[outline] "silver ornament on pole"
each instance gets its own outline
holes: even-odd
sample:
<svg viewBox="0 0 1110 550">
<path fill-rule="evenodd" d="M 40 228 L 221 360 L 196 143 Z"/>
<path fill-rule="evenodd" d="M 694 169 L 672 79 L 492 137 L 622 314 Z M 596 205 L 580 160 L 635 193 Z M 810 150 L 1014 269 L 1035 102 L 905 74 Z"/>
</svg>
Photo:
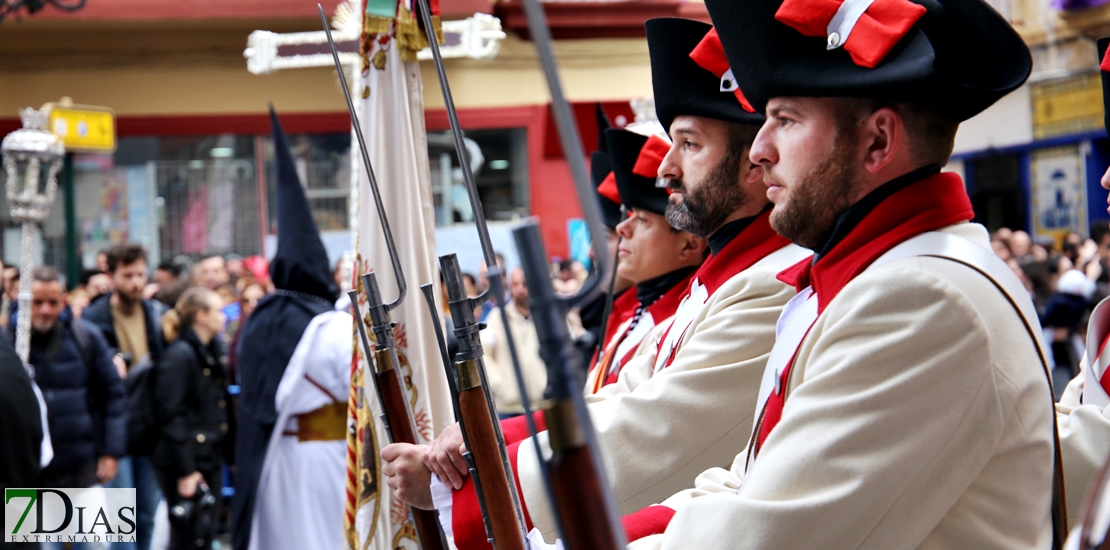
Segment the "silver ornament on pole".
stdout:
<svg viewBox="0 0 1110 550">
<path fill-rule="evenodd" d="M 28 361 L 29 355 L 31 328 L 32 272 L 34 268 L 33 249 L 38 224 L 46 219 L 56 194 L 58 173 L 62 166 L 65 154 L 65 147 L 62 139 L 46 130 L 49 112 L 28 107 L 20 111 L 23 128 L 8 134 L 0 144 L 0 150 L 7 176 L 6 191 L 13 219 L 21 223 L 22 228 L 16 350 L 32 378 L 34 374 Z"/>
</svg>

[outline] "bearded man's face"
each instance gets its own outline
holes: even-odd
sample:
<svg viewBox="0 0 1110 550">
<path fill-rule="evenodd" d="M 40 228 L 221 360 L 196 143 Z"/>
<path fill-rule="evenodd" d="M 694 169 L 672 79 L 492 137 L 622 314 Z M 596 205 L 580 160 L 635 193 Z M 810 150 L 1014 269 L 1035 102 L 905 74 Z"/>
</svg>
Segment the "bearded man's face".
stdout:
<svg viewBox="0 0 1110 550">
<path fill-rule="evenodd" d="M 739 210 L 755 202 L 761 205 L 766 202 L 762 195 L 762 169 L 747 160 L 748 148 L 737 145 L 731 133 L 729 122 L 694 116 L 679 116 L 673 121 L 670 130 L 673 143 L 660 168 L 660 176 L 666 179 L 668 188 L 671 192 L 666 218 L 672 226 L 701 237 L 710 237 Z"/>
<path fill-rule="evenodd" d="M 824 98 L 775 98 L 768 102 L 768 118 L 753 144 L 750 160 L 763 166 L 767 197 L 775 204 L 770 220 L 772 227 L 781 235 L 806 248 L 815 249 L 826 242 L 839 216 L 850 207 L 857 190 L 858 137 L 852 126 L 844 123 L 837 111 L 839 102 Z"/>
</svg>

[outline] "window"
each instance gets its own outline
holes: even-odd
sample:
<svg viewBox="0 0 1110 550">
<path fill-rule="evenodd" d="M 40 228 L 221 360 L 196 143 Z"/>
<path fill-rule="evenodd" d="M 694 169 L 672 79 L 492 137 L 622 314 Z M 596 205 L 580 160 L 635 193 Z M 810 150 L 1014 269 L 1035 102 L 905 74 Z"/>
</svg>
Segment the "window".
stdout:
<svg viewBox="0 0 1110 550">
<path fill-rule="evenodd" d="M 507 221 L 529 216 L 529 201 L 526 130 L 522 128 L 465 131 L 464 135 L 467 149 L 485 216 L 489 221 Z M 429 132 L 428 136 L 431 182 L 437 226 L 473 222 L 473 215 L 451 133 L 452 132 Z"/>
</svg>

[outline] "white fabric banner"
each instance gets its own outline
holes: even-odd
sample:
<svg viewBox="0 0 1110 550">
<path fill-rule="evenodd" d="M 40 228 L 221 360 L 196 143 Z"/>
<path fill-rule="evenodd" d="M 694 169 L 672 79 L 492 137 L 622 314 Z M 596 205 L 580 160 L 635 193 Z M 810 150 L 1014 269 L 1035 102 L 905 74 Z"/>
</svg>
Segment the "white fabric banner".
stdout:
<svg viewBox="0 0 1110 550">
<path fill-rule="evenodd" d="M 408 285 L 408 295 L 400 307 L 392 312 L 401 374 L 406 386 L 419 435 L 428 442 L 453 420 L 453 410 L 432 323 L 419 287 L 430 282 L 438 285 L 438 266 L 435 251 L 434 219 L 423 111 L 421 73 L 417 63 L 403 61 L 394 40 L 383 48 L 375 45 L 375 60 L 363 74 L 360 83 L 359 119 Z M 379 417 L 380 407 L 373 388 L 372 373 L 364 358 L 359 357 L 364 391 L 361 401 L 365 410 L 360 415 L 358 465 L 357 485 L 356 533 L 347 532 L 351 550 L 417 548 L 415 530 L 407 516 L 407 508 L 393 498 L 381 475 L 380 448 L 389 443 Z M 361 161 L 351 159 L 359 165 L 356 275 L 375 270 L 383 298 L 389 302 L 397 296 L 397 288 L 372 193 Z M 370 320 L 363 302 L 362 310 L 368 325 Z M 375 430 L 362 429 L 371 421 Z M 355 141 L 351 153 L 359 155 Z M 356 353 L 361 355 L 361 348 L 356 343 Z"/>
</svg>

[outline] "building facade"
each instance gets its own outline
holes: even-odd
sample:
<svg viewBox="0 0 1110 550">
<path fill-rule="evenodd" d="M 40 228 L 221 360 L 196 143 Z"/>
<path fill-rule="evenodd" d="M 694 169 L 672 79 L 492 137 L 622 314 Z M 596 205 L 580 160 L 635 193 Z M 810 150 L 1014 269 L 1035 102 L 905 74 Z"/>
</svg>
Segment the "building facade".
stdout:
<svg viewBox="0 0 1110 550">
<path fill-rule="evenodd" d="M 1104 0 L 990 0 L 993 5 L 1009 19 L 1030 46 L 1034 60 L 1033 73 L 1026 84 L 977 117 L 963 123 L 957 136 L 956 149 L 950 169 L 963 172 L 979 220 L 992 230 L 1004 227 L 1027 230 L 1036 238 L 1058 244 L 1069 230 L 1088 236 L 1092 224 L 1107 220 L 1106 206 L 1107 192 L 1100 186 L 1100 179 L 1110 162 L 1110 146 L 1104 126 L 1102 88 L 1094 39 L 1110 34 L 1110 3 Z"/>
<path fill-rule="evenodd" d="M 248 72 L 244 54 L 249 34 L 257 29 L 285 33 L 321 30 L 315 0 L 198 0 L 186 3 L 155 0 L 98 0 L 71 14 L 48 7 L 35 15 L 0 20 L 0 136 L 19 127 L 17 109 L 70 97 L 74 103 L 110 107 L 116 114 L 118 149 L 112 155 L 79 155 L 74 158 L 77 238 L 76 253 L 65 246 L 65 217 L 60 196 L 43 228 L 39 260 L 61 266 L 71 259 L 91 268 L 97 251 L 112 243 L 130 240 L 146 244 L 158 259 L 231 253 L 244 255 L 272 253 L 275 226 L 268 104 L 281 114 L 319 223 L 334 249 L 342 249 L 350 220 L 350 122 L 333 67 L 287 69 L 259 76 Z M 448 59 L 446 67 L 463 129 L 483 162 L 474 166 L 487 217 L 496 222 L 538 215 L 549 254 L 562 258 L 570 254 L 569 231 L 580 211 L 552 117 L 546 85 L 518 1 L 441 0 L 445 21 L 487 12 L 500 18 L 506 35 L 495 58 L 487 60 Z M 646 18 L 677 15 L 707 19 L 703 5 L 675 0 L 630 0 L 614 2 L 546 2 L 565 91 L 573 105 L 587 152 L 596 146 L 595 101 L 619 124 L 633 119 L 629 100 L 651 95 L 650 71 L 642 27 Z M 456 159 L 433 63 L 422 60 L 425 112 L 437 223 L 446 243 L 467 226 L 469 212 L 459 192 Z M 0 203 L 1 258 L 14 262 L 18 256 L 18 225 L 10 220 L 6 203 Z"/>
</svg>

